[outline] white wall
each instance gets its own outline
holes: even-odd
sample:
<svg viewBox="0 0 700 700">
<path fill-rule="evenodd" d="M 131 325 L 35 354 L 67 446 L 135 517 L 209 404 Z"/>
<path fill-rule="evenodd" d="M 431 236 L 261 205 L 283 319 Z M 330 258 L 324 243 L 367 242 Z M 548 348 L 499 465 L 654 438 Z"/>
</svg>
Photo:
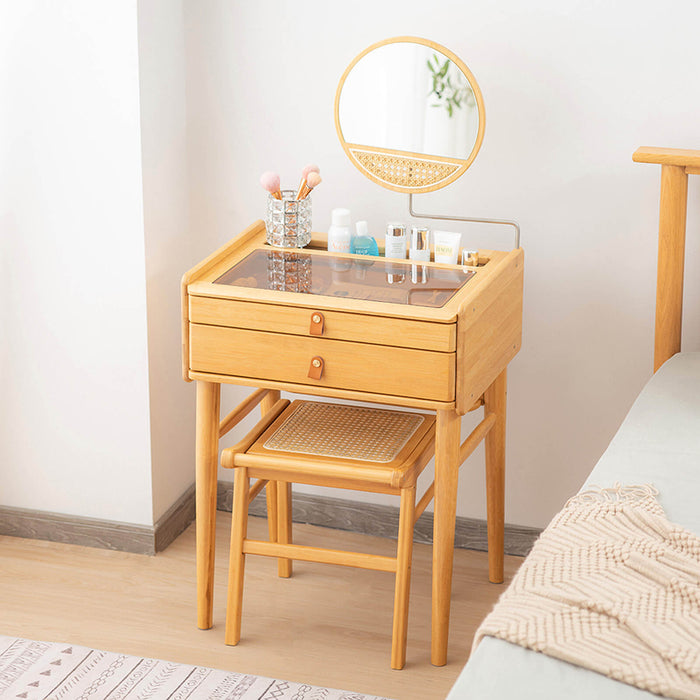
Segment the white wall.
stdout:
<svg viewBox="0 0 700 700">
<path fill-rule="evenodd" d="M 179 278 L 184 271 L 262 214 L 265 199 L 257 179 L 263 170 L 278 169 L 287 183 L 296 183 L 300 167 L 313 160 L 321 165 L 325 181 L 314 195 L 314 228 L 326 228 L 332 207 L 347 205 L 378 232 L 388 219 L 408 219 L 406 196 L 383 190 L 365 178 L 346 160 L 333 127 L 333 100 L 338 79 L 354 56 L 371 43 L 390 36 L 412 34 L 433 39 L 461 55 L 476 76 L 487 104 L 486 142 L 470 171 L 446 190 L 417 198 L 418 209 L 519 219 L 527 264 L 523 349 L 510 368 L 507 521 L 542 526 L 589 473 L 651 371 L 659 168 L 631 163 L 631 154 L 640 144 L 700 148 L 697 135 L 700 94 L 693 88 L 700 64 L 694 43 L 700 5 L 684 0 L 668 9 L 651 2 L 589 3 L 532 2 L 470 3 L 330 3 L 176 1 L 110 2 L 34 0 L 0 5 L 0 320 L 0 504 L 151 525 L 193 481 L 193 388 L 180 378 Z M 484 517 L 482 453 L 477 452 L 464 467 L 459 502 L 460 515 Z M 700 347 L 698 263 L 692 261 L 687 273 L 686 348 Z M 508 247 L 511 231 L 463 227 L 465 245 Z M 697 227 L 700 198 L 694 181 L 689 218 L 689 259 L 700 260 Z M 248 391 L 228 386 L 223 397 L 231 405 Z M 237 439 L 254 417 L 229 438 Z M 476 417 L 464 418 L 465 433 Z"/>
<path fill-rule="evenodd" d="M 406 196 L 381 189 L 365 178 L 347 161 L 334 133 L 333 106 L 336 85 L 347 64 L 365 47 L 386 37 L 408 34 L 434 39 L 461 56 L 477 78 L 486 104 L 486 140 L 473 166 L 462 179 L 441 192 L 416 198 L 417 210 L 516 219 L 522 224 L 526 268 L 523 348 L 509 371 L 507 521 L 541 527 L 582 483 L 651 373 L 659 173 L 657 166 L 632 164 L 632 152 L 640 145 L 700 148 L 697 126 L 700 94 L 695 88 L 700 62 L 695 43 L 700 7 L 694 0 L 682 0 L 669 6 L 649 1 L 563 3 L 556 0 L 477 2 L 405 0 L 401 4 L 361 0 L 343 5 L 322 0 L 234 2 L 186 2 L 192 230 L 202 234 L 196 243 L 200 259 L 263 213 L 265 199 L 257 178 L 266 169 L 280 170 L 284 183 L 296 184 L 301 167 L 311 161 L 319 162 L 325 181 L 313 196 L 315 229 L 325 229 L 334 206 L 350 206 L 356 219 L 366 218 L 375 233 L 390 219 L 408 220 Z M 481 450 L 466 463 L 460 485 L 459 514 L 476 517 L 485 516 Z M 511 230 L 453 226 L 470 246 L 507 247 L 512 243 Z M 688 350 L 700 346 L 697 318 L 700 296 L 695 262 L 688 269 Z M 691 196 L 689 249 L 697 254 L 700 242 L 693 232 L 700 204 L 696 188 Z M 231 388 L 225 395 L 230 403 L 246 392 Z M 464 418 L 464 433 L 475 419 Z"/>
<path fill-rule="evenodd" d="M 153 523 L 151 483 L 144 242 L 140 148 L 136 3 L 65 0 L 59 3 L 46 1 L 0 4 L 0 292 L 0 379 L 3 393 L 0 403 L 0 505 L 43 510 L 143 524 Z"/>
<path fill-rule="evenodd" d="M 182 380 L 181 357 L 181 341 L 180 280 L 184 272 L 197 262 L 196 237 L 189 234 L 189 179 L 186 130 L 187 122 L 185 79 L 186 72 L 183 3 L 179 0 L 150 0 L 138 3 L 139 66 L 148 321 L 149 375 L 151 422 L 153 505 L 155 521 L 191 486 L 194 479 L 194 388 Z"/>
</svg>

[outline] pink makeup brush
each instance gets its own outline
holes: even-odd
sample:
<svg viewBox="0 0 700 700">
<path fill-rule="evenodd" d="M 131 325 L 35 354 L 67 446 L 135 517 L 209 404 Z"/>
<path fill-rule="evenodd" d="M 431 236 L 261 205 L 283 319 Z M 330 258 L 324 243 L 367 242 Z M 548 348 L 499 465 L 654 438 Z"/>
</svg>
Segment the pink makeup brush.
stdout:
<svg viewBox="0 0 700 700">
<path fill-rule="evenodd" d="M 274 172 L 268 171 L 261 176 L 260 181 L 262 187 L 270 193 L 275 199 L 281 200 L 282 198 L 280 187 L 280 176 Z"/>
<path fill-rule="evenodd" d="M 297 195 L 297 200 L 303 199 L 307 197 L 311 192 L 322 180 L 320 175 L 316 172 L 310 172 L 305 181 L 304 185 L 300 189 L 300 191 Z"/>
<path fill-rule="evenodd" d="M 308 176 L 313 172 L 319 174 L 320 170 L 318 166 L 314 164 L 309 164 L 304 167 L 302 171 L 302 176 L 297 193 L 296 200 L 304 198 L 305 195 L 302 196 L 302 192 L 303 192 L 306 185 Z"/>
</svg>

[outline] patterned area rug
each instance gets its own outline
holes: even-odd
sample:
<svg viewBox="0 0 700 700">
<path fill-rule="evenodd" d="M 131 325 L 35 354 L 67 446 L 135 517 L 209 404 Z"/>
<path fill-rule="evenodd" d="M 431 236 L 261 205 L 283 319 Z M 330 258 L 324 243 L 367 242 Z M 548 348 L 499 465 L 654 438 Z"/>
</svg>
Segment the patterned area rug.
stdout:
<svg viewBox="0 0 700 700">
<path fill-rule="evenodd" d="M 245 674 L 112 653 L 68 644 L 40 642 L 0 636 L 0 698 L 35 700 L 205 700 L 388 700 L 372 696 Z"/>
</svg>

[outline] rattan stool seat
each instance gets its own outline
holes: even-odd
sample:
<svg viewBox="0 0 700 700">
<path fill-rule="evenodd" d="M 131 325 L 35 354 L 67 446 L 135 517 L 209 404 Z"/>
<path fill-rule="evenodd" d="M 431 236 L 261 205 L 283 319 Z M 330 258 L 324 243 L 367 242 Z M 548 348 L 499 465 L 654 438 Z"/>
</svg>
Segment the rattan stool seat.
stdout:
<svg viewBox="0 0 700 700">
<path fill-rule="evenodd" d="M 263 447 L 270 450 L 328 457 L 337 457 L 370 462 L 389 463 L 393 461 L 424 420 L 423 416 L 413 413 L 310 401 L 300 401 L 294 403 L 284 415 L 285 419 L 264 442 Z"/>
<path fill-rule="evenodd" d="M 298 400 L 286 407 L 273 423 L 264 430 L 248 437 L 247 442 L 225 450 L 222 456 L 222 465 L 228 468 L 246 466 L 253 477 L 371 491 L 397 493 L 396 489 L 415 483 L 417 477 L 432 456 L 433 449 L 435 416 L 426 414 Z"/>
<path fill-rule="evenodd" d="M 416 516 L 416 479 L 434 453 L 435 416 L 430 414 L 299 400 L 293 402 L 279 401 L 241 442 L 222 453 L 222 466 L 235 469 L 233 514 L 226 635 L 226 643 L 236 645 L 240 638 L 244 564 L 246 554 L 256 554 L 280 558 L 329 563 L 395 572 L 396 578 L 391 666 L 398 669 L 404 666 L 413 533 Z M 277 488 L 287 489 L 292 482 L 393 494 L 401 496 L 397 556 L 392 557 L 292 545 L 290 513 L 286 513 L 287 523 L 278 522 L 277 537 L 269 542 L 246 539 L 248 503 L 268 481 L 277 483 Z M 250 487 L 251 476 L 260 479 L 254 487 Z"/>
</svg>

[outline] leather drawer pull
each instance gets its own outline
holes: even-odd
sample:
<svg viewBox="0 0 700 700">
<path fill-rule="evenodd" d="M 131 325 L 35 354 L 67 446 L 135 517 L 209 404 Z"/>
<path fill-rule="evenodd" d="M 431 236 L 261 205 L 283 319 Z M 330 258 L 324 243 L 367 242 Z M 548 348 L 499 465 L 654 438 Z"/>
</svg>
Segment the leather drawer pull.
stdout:
<svg viewBox="0 0 700 700">
<path fill-rule="evenodd" d="M 308 376 L 310 378 L 319 380 L 322 376 L 324 367 L 324 361 L 322 357 L 317 356 L 312 358 L 309 369 Z"/>
<path fill-rule="evenodd" d="M 317 312 L 313 312 L 311 316 L 310 329 L 310 334 L 319 336 L 323 334 L 324 330 L 324 318 L 323 314 Z"/>
</svg>

